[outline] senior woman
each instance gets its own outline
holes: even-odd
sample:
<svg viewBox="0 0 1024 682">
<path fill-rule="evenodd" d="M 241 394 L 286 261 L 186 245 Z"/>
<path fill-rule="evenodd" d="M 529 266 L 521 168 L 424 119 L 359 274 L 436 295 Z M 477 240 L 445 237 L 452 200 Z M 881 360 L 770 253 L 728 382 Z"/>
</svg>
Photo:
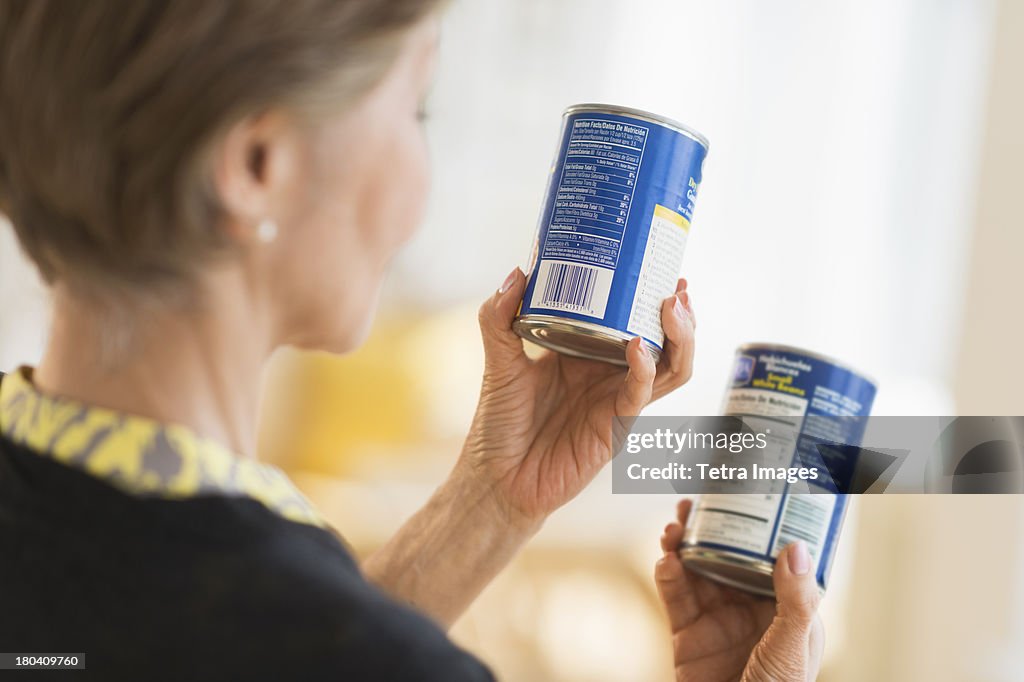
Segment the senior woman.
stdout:
<svg viewBox="0 0 1024 682">
<path fill-rule="evenodd" d="M 6 652 L 84 651 L 88 673 L 104 679 L 491 679 L 485 666 L 450 642 L 444 631 L 553 512 L 576 495 L 610 458 L 612 416 L 637 414 L 650 401 L 685 383 L 692 370 L 694 320 L 685 283 L 662 307 L 668 350 L 657 367 L 635 339 L 627 348 L 628 370 L 549 354 L 530 360 L 510 326 L 526 281 L 516 268 L 479 311 L 486 361 L 478 411 L 457 463 L 425 507 L 361 565 L 281 472 L 254 459 L 260 367 L 282 345 L 344 353 L 363 341 L 389 261 L 420 221 L 428 184 L 427 156 L 420 120 L 437 44 L 437 2 L 430 0 L 321 0 L 253 2 L 0 0 L 0 208 L 11 219 L 22 247 L 52 288 L 54 319 L 40 366 L 17 369 L 0 382 L 0 649 Z M 820 639 L 813 622 L 816 595 L 805 549 L 790 547 L 776 574 L 779 606 L 720 589 L 685 573 L 676 553 L 682 527 L 672 523 L 662 540 L 666 555 L 656 573 L 674 631 L 678 679 L 805 679 L 815 672 Z"/>
</svg>

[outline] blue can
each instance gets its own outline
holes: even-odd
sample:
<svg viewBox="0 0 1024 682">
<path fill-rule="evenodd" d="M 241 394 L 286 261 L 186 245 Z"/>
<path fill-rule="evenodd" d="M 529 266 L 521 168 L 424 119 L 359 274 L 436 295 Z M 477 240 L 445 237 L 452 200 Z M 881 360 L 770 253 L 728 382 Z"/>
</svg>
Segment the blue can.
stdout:
<svg viewBox="0 0 1024 682">
<path fill-rule="evenodd" d="M 825 591 L 849 498 L 836 487 L 835 473 L 845 471 L 852 477 L 853 462 L 824 462 L 815 444 L 824 441 L 860 446 L 867 420 L 842 418 L 869 416 L 877 385 L 865 375 L 837 361 L 809 351 L 783 345 L 758 343 L 741 346 L 737 351 L 732 382 L 723 406 L 724 415 L 739 416 L 760 432 L 770 431 L 767 455 L 775 459 L 767 465 L 814 467 L 820 470 L 819 483 L 804 481 L 811 493 L 789 494 L 790 484 L 781 480 L 779 491 L 766 494 L 713 493 L 701 495 L 688 522 L 681 555 L 688 568 L 717 581 L 757 594 L 773 595 L 772 572 L 778 552 L 793 541 L 806 541 L 820 590 Z"/>
<path fill-rule="evenodd" d="M 661 353 L 664 339 L 660 318 L 661 302 L 674 293 L 709 143 L 703 136 L 685 126 L 655 114 L 618 106 L 580 103 L 565 110 L 560 139 L 552 168 L 528 270 L 528 282 L 514 329 L 524 338 L 561 353 L 625 365 L 625 345 L 637 335 L 656 361 Z"/>
</svg>

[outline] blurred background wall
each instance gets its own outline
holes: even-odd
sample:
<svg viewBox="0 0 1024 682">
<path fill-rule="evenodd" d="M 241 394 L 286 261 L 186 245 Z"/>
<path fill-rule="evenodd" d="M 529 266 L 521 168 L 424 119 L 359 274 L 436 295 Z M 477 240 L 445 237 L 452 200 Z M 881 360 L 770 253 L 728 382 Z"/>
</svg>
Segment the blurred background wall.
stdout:
<svg viewBox="0 0 1024 682">
<path fill-rule="evenodd" d="M 476 400 L 481 364 L 474 312 L 513 266 L 525 264 L 563 107 L 578 101 L 609 101 L 649 109 L 689 123 L 710 137 L 711 149 L 684 266 L 700 321 L 696 375 L 687 387 L 650 408 L 650 413 L 705 414 L 718 411 L 734 346 L 753 339 L 792 343 L 842 358 L 879 378 L 878 414 L 1024 414 L 1020 385 L 1024 324 L 1017 300 L 1024 278 L 1016 262 L 1024 250 L 1017 205 L 1024 113 L 1024 4 L 1013 0 L 864 0 L 860 2 L 643 0 L 455 0 L 445 18 L 440 67 L 429 107 L 436 184 L 426 225 L 396 263 L 373 335 L 362 350 L 344 359 L 282 351 L 268 367 L 260 446 L 263 456 L 286 468 L 362 554 L 373 550 L 426 498 L 454 461 Z M 1018 498 L 893 497 L 855 500 L 824 608 L 829 637 L 822 680 L 907 679 L 1002 681 L 1024 677 L 1024 554 L 1024 506 Z M 660 530 L 672 515 L 673 498 L 613 495 L 604 476 L 558 514 L 455 628 L 453 636 L 488 660 L 504 680 L 671 680 L 669 639 L 650 579 Z M 9 229 L 0 229 L 0 369 L 37 361 L 45 335 L 46 294 L 18 253 Z"/>
</svg>

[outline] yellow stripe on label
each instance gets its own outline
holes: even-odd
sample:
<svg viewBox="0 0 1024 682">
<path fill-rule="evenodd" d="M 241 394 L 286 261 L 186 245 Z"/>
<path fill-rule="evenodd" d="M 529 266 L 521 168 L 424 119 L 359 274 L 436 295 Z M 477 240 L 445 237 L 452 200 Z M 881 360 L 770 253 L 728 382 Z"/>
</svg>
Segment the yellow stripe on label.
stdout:
<svg viewBox="0 0 1024 682">
<path fill-rule="evenodd" d="M 655 204 L 654 216 L 670 222 L 676 225 L 688 233 L 690 228 L 690 223 L 684 216 L 660 204 Z"/>
</svg>

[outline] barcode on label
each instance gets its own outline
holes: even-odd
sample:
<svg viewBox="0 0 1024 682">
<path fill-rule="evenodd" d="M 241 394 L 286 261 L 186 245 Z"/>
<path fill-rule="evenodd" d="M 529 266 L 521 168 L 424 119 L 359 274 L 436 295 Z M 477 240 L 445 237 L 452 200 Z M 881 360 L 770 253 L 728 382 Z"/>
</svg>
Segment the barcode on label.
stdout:
<svg viewBox="0 0 1024 682">
<path fill-rule="evenodd" d="M 614 271 L 609 269 L 576 264 L 567 262 L 543 260 L 539 264 L 537 278 L 530 307 L 570 311 L 596 317 L 603 318 L 607 303 L 610 286 Z"/>
<path fill-rule="evenodd" d="M 799 540 L 805 541 L 813 561 L 817 562 L 831 519 L 835 501 L 832 496 L 823 495 L 797 494 L 787 496 L 786 502 L 782 511 L 780 523 L 772 556 L 776 556 L 785 546 Z"/>
</svg>

